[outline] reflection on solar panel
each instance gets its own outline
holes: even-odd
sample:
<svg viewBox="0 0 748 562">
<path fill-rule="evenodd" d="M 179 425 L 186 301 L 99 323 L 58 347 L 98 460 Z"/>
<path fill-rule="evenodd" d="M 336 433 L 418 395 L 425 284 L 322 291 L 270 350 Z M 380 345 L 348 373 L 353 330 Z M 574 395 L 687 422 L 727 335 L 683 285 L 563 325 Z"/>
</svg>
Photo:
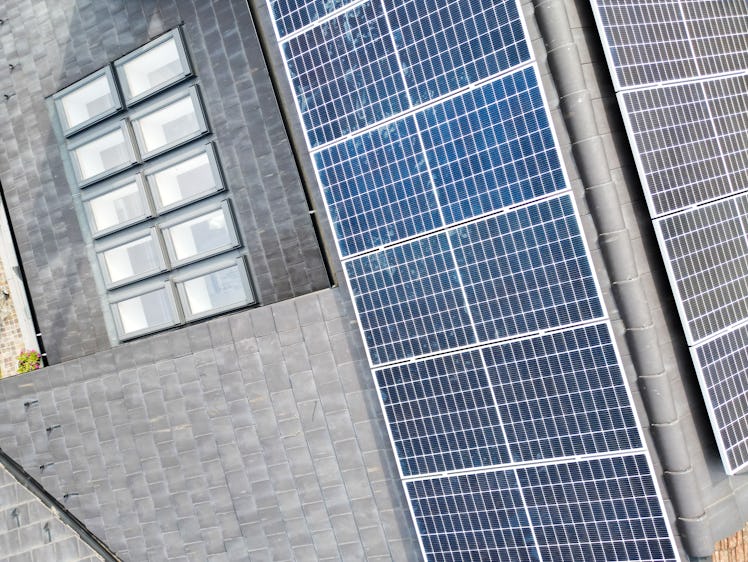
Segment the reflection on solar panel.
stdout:
<svg viewBox="0 0 748 562">
<path fill-rule="evenodd" d="M 269 0 L 270 8 L 280 37 L 284 37 L 297 31 L 318 19 L 349 3 L 354 0 Z"/>
<path fill-rule="evenodd" d="M 738 351 L 719 343 L 748 324 L 748 252 L 745 193 L 748 183 L 748 2 L 668 2 L 632 3 L 621 0 L 592 0 L 612 71 L 617 83 L 624 119 L 655 226 L 682 322 L 706 400 L 726 471 L 731 474 L 748 466 L 748 456 L 734 452 L 748 447 L 748 409 L 725 416 L 724 409 L 740 401 L 743 390 L 734 385 L 733 370 L 713 367 L 724 364 L 717 353 L 724 352 L 733 358 Z M 720 388 L 720 397 L 712 395 L 712 388 Z M 709 348 L 709 359 L 699 355 Z"/>
<path fill-rule="evenodd" d="M 369 0 L 342 7 L 335 1 L 322 10 L 315 1 L 290 9 L 271 0 L 280 44 L 345 271 L 424 555 L 430 560 L 676 560 L 669 530 L 597 286 L 574 202 L 563 167 L 516 0 Z M 309 25 L 293 11 L 326 15 Z"/>
</svg>

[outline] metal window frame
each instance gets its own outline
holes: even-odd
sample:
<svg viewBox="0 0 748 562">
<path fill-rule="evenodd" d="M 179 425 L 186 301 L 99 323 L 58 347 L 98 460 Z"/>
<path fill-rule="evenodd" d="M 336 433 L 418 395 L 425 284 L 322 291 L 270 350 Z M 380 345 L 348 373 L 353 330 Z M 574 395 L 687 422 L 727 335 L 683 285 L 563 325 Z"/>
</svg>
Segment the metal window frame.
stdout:
<svg viewBox="0 0 748 562">
<path fill-rule="evenodd" d="M 140 281 L 169 270 L 169 264 L 164 247 L 162 239 L 157 228 L 152 227 L 147 229 L 139 229 L 124 235 L 120 235 L 107 240 L 105 244 L 99 245 L 96 249 L 97 258 L 106 285 L 108 289 L 112 289 L 120 287 Z M 111 280 L 105 254 L 109 251 L 129 243 L 146 237 L 150 236 L 156 249 L 158 250 L 157 262 L 156 266 L 144 272 L 125 278 L 115 281 Z"/>
<path fill-rule="evenodd" d="M 70 156 L 70 160 L 73 168 L 78 187 L 82 189 L 92 184 L 100 181 L 128 168 L 139 162 L 138 153 L 134 141 L 131 129 L 127 119 L 124 118 L 117 121 L 91 130 L 81 137 L 76 137 L 74 141 L 68 142 L 66 147 Z M 85 178 L 82 177 L 82 173 L 79 161 L 76 153 L 80 148 L 116 131 L 120 129 L 125 140 L 125 145 L 129 156 L 129 160 L 95 175 Z"/>
<path fill-rule="evenodd" d="M 131 107 L 139 102 L 180 82 L 193 75 L 193 71 L 182 32 L 180 27 L 177 27 L 115 61 L 113 65 L 122 90 L 123 100 L 126 106 Z M 175 42 L 183 72 L 169 80 L 155 86 L 136 95 L 131 95 L 124 67 L 131 62 L 155 48 L 171 40 Z"/>
<path fill-rule="evenodd" d="M 162 214 L 183 207 L 222 191 L 226 189 L 225 183 L 213 141 L 196 148 L 191 148 L 185 151 L 181 151 L 154 163 L 144 169 L 143 174 L 149 189 L 156 214 Z M 206 189 L 193 196 L 168 205 L 162 205 L 161 202 L 156 180 L 152 179 L 155 175 L 206 153 L 215 184 L 211 189 Z"/>
<path fill-rule="evenodd" d="M 186 212 L 180 213 L 172 219 L 159 224 L 165 245 L 167 256 L 173 268 L 193 263 L 238 247 L 241 245 L 229 199 L 224 199 L 217 203 L 211 202 L 196 205 Z M 225 218 L 230 240 L 228 244 L 195 254 L 187 258 L 177 259 L 170 229 L 184 223 L 217 210 L 221 210 Z"/>
<path fill-rule="evenodd" d="M 250 279 L 245 256 L 239 256 L 231 259 L 222 258 L 218 260 L 212 260 L 201 262 L 195 267 L 173 277 L 173 280 L 185 319 L 187 322 L 208 317 L 256 303 L 256 297 Z M 238 268 L 241 282 L 244 289 L 245 296 L 242 301 L 232 304 L 210 309 L 199 313 L 193 313 L 190 308 L 188 295 L 185 286 L 186 282 L 234 267 Z"/>
<path fill-rule="evenodd" d="M 208 124 L 198 86 L 194 84 L 157 100 L 129 113 L 128 118 L 132 128 L 134 139 L 143 160 L 148 160 L 202 136 L 208 132 Z M 185 98 L 190 98 L 198 124 L 198 128 L 194 133 L 178 138 L 151 150 L 146 150 L 144 138 L 137 123 L 141 120 L 180 101 Z"/>
<path fill-rule="evenodd" d="M 68 137 L 101 121 L 120 111 L 123 107 L 122 97 L 118 88 L 110 64 L 101 69 L 59 91 L 52 96 L 57 114 L 64 136 Z M 101 78 L 106 77 L 112 98 L 115 105 L 109 109 L 92 116 L 85 120 L 75 125 L 71 126 L 68 122 L 63 102 L 66 97 L 73 94 L 82 88 Z"/>
<path fill-rule="evenodd" d="M 146 187 L 145 181 L 141 172 L 137 172 L 132 176 L 121 178 L 94 186 L 82 192 L 82 201 L 91 234 L 94 239 L 98 239 L 149 219 L 154 216 L 154 210 L 153 203 Z M 111 193 L 132 183 L 136 183 L 140 196 L 146 210 L 146 214 L 137 216 L 113 226 L 102 229 L 95 229 L 95 214 L 90 204 L 96 199 Z"/>
</svg>

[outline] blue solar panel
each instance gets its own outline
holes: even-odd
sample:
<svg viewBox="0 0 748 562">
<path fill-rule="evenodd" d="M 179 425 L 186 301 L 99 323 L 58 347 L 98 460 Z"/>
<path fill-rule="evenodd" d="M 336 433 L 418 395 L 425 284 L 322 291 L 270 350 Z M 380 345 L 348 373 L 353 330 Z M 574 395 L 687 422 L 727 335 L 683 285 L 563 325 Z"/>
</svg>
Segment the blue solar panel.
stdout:
<svg viewBox="0 0 748 562">
<path fill-rule="evenodd" d="M 347 261 L 345 265 L 359 318 L 360 325 L 368 348 L 372 364 L 376 365 L 449 349 L 476 342 L 465 304 L 446 234 L 441 233 Z"/>
<path fill-rule="evenodd" d="M 486 348 L 483 353 L 513 460 L 517 462 L 634 449 L 642 446 L 634 414 L 607 324 L 597 324 Z"/>
<path fill-rule="evenodd" d="M 414 475 L 494 465 L 510 462 L 490 384 L 482 365 L 479 351 L 443 356 L 418 362 L 408 363 L 375 372 L 392 436 L 404 475 Z"/>
<path fill-rule="evenodd" d="M 446 224 L 454 223 L 565 188 L 566 183 L 539 87 L 535 67 L 529 67 L 427 109 L 418 115 L 418 122 Z"/>
<path fill-rule="evenodd" d="M 310 146 L 315 147 L 372 124 L 408 108 L 408 102 L 397 60 L 387 27 L 387 23 L 379 3 L 366 2 L 286 42 L 283 47 L 293 87 Z"/>
<path fill-rule="evenodd" d="M 315 153 L 315 161 L 333 225 L 336 231 L 340 252 L 343 257 L 431 230 L 441 225 L 441 219 L 413 118 L 408 117 Z"/>
<path fill-rule="evenodd" d="M 570 194 L 566 194 L 496 216 L 464 225 L 449 232 L 451 241 L 479 341 L 488 341 L 602 317 L 603 311 Z"/>
<path fill-rule="evenodd" d="M 630 456 L 593 459 L 570 463 L 517 469 L 517 474 L 543 560 L 586 562 L 617 561 L 675 561 L 676 557 L 646 457 L 642 453 Z"/>
<path fill-rule="evenodd" d="M 270 5 L 276 24 L 278 35 L 282 38 L 287 35 L 296 31 L 322 17 L 332 12 L 338 8 L 353 1 L 349 0 L 271 0 Z"/>
<path fill-rule="evenodd" d="M 392 23 L 393 33 L 404 69 L 413 104 L 425 102 L 530 60 L 530 56 L 516 2 L 512 0 L 497 1 L 491 0 L 383 0 Z"/>
<path fill-rule="evenodd" d="M 533 531 L 529 523 L 514 471 L 497 471 L 406 482 L 406 486 L 427 559 L 434 561 L 499 561 L 528 562 L 541 560 L 534 544 Z"/>
</svg>

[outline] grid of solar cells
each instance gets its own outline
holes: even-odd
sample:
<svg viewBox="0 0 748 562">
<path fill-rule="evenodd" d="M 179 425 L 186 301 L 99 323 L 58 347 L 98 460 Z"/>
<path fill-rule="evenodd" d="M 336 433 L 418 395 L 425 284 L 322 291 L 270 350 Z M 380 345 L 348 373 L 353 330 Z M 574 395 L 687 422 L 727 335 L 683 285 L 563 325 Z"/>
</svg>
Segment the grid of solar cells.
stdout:
<svg viewBox="0 0 748 562">
<path fill-rule="evenodd" d="M 676 557 L 663 516 L 662 508 L 646 457 L 642 454 L 632 455 L 517 469 L 517 476 L 530 516 L 542 560 L 585 562 L 618 561 L 675 561 Z"/>
<path fill-rule="evenodd" d="M 514 0 L 406 0 L 384 0 L 408 86 L 412 102 L 418 104 L 431 100 L 530 60 L 530 54 L 524 34 L 517 5 Z"/>
<path fill-rule="evenodd" d="M 367 345 L 372 364 L 377 365 L 454 348 L 476 342 L 446 234 L 438 234 L 419 239 L 347 261 L 344 264 L 359 317 L 359 323 Z"/>
<path fill-rule="evenodd" d="M 419 127 L 446 223 L 454 223 L 565 188 L 566 184 L 534 68 L 528 67 L 426 109 L 417 115 Z"/>
<path fill-rule="evenodd" d="M 528 521 L 514 471 L 493 471 L 476 474 L 468 474 L 423 480 L 407 481 L 405 485 L 420 534 L 427 559 L 443 561 L 481 561 L 490 560 L 520 562 L 536 561 L 540 559 L 534 543 L 533 529 Z"/>
<path fill-rule="evenodd" d="M 607 324 L 599 324 L 484 348 L 483 353 L 513 460 L 519 462 L 585 454 L 593 454 L 634 449 L 642 446 L 629 396 Z"/>
<path fill-rule="evenodd" d="M 283 48 L 293 87 L 310 146 L 315 147 L 334 140 L 407 109 L 408 102 L 397 60 L 380 3 L 370 1 L 353 8 L 287 41 Z"/>
<path fill-rule="evenodd" d="M 643 176 L 649 196 L 652 216 L 657 216 L 726 195 L 735 190 L 725 165 L 718 134 L 703 87 L 700 83 L 687 83 L 652 89 L 624 92 L 621 97 L 629 120 L 629 124 L 640 163 L 640 172 Z"/>
<path fill-rule="evenodd" d="M 270 8 L 275 21 L 278 34 L 281 38 L 302 28 L 320 18 L 353 1 L 354 0 L 270 0 Z"/>
<path fill-rule="evenodd" d="M 710 75 L 745 70 L 748 66 L 748 36 L 745 32 L 748 27 L 748 3 L 741 1 L 724 1 L 718 2 L 699 0 L 680 2 L 691 43 L 701 75 Z"/>
<path fill-rule="evenodd" d="M 465 352 L 400 365 L 375 372 L 386 416 L 403 474 L 407 476 L 481 467 L 510 462 L 488 377 L 482 366 L 480 351 Z"/>
<path fill-rule="evenodd" d="M 746 221 L 748 210 L 748 195 L 741 195 L 663 218 L 655 222 L 661 237 L 661 247 L 669 268 L 670 277 L 681 307 L 681 312 L 690 344 L 698 342 L 748 318 L 748 293 L 745 288 L 748 282 L 748 225 Z"/>
<path fill-rule="evenodd" d="M 693 353 L 699 367 L 703 386 L 712 419 L 712 423 L 724 460 L 725 468 L 729 474 L 736 473 L 748 465 L 748 325 L 744 325 L 736 329 L 694 348 Z"/>
<path fill-rule="evenodd" d="M 479 221 L 468 223 L 451 231 L 450 237 L 478 339 L 484 341 L 531 333 L 536 331 L 602 317 L 603 311 L 571 196 L 566 194 Z"/>
<path fill-rule="evenodd" d="M 325 149 L 314 155 L 331 220 L 336 231 L 341 255 L 344 257 L 431 230 L 442 225 L 437 202 L 429 177 L 413 117 L 409 116 Z"/>
<path fill-rule="evenodd" d="M 649 2 L 633 2 L 629 0 L 592 0 L 597 7 L 604 33 L 608 43 L 616 76 L 621 87 L 627 87 L 667 81 L 697 76 L 698 69 L 680 6 L 681 0 Z"/>
</svg>

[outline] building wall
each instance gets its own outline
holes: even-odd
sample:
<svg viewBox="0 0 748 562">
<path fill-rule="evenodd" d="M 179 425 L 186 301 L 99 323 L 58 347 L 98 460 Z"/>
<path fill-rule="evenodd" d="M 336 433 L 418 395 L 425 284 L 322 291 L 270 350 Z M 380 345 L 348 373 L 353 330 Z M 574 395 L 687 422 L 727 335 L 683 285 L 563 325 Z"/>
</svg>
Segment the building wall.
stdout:
<svg viewBox="0 0 748 562">
<path fill-rule="evenodd" d="M 198 325 L 127 344 L 88 357 L 1 381 L 0 387 L 0 448 L 13 457 L 122 559 L 137 562 L 148 560 L 418 560 L 419 552 L 378 404 L 347 298 L 342 289 L 330 289 L 280 303 L 215 319 Z"/>
<path fill-rule="evenodd" d="M 101 2 L 14 0 L 3 5 L 0 33 L 0 95 L 0 127 L 0 178 L 46 351 L 52 364 L 108 349 L 112 344 L 105 320 L 102 298 L 91 262 L 92 248 L 83 236 L 65 171 L 49 96 L 143 44 L 159 34 L 182 23 L 186 42 L 204 98 L 206 114 L 214 137 L 243 242 L 248 251 L 251 273 L 260 304 L 272 303 L 326 287 L 329 283 L 310 216 L 309 211 L 245 0 L 202 2 L 165 2 L 108 0 Z"/>
</svg>

